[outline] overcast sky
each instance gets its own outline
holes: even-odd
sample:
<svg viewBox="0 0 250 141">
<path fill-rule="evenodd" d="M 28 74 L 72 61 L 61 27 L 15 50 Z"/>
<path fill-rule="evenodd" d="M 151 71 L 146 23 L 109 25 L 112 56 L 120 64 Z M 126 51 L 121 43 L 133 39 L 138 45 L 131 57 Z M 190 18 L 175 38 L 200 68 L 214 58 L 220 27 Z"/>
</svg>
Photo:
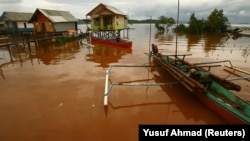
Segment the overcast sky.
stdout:
<svg viewBox="0 0 250 141">
<path fill-rule="evenodd" d="M 54 10 L 62 10 L 71 12 L 77 19 L 82 19 L 86 17 L 84 16 L 96 6 L 101 3 L 110 5 L 115 7 L 119 9 L 128 15 L 129 19 L 149 19 L 151 15 L 153 19 L 158 19 L 158 17 L 163 15 L 169 17 L 173 17 L 175 20 L 177 16 L 178 0 L 0 0 L 0 11 L 1 15 L 4 11 L 23 12 L 29 12 L 33 13 L 37 8 L 49 9 Z M 179 0 L 180 4 L 180 12 L 179 21 L 189 21 L 190 15 L 195 12 L 196 17 L 206 19 L 209 14 L 216 8 L 224 11 L 224 15 L 228 18 L 231 23 L 250 23 L 250 4 L 249 0 L 186 0 Z"/>
</svg>

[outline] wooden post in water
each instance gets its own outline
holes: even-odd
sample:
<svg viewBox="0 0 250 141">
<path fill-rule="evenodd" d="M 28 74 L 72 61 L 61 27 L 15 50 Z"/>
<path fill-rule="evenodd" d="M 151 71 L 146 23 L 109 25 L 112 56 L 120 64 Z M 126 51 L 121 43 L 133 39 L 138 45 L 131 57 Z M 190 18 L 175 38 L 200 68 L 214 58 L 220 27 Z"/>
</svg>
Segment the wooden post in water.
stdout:
<svg viewBox="0 0 250 141">
<path fill-rule="evenodd" d="M 10 49 L 11 44 L 7 44 L 7 48 L 9 52 L 9 55 L 12 63 L 13 60 L 12 55 L 12 53 Z"/>
<path fill-rule="evenodd" d="M 149 40 L 149 53 L 150 55 L 151 42 L 151 19 L 152 17 L 150 15 L 150 27 Z"/>
<path fill-rule="evenodd" d="M 149 57 L 149 62 L 150 64 L 151 53 L 150 55 L 151 49 L 150 50 L 151 46 L 151 22 L 152 16 L 150 16 L 150 27 L 149 40 L 149 53 L 148 51 Z"/>
<path fill-rule="evenodd" d="M 178 44 L 177 46 L 178 42 L 178 30 L 179 16 L 179 0 L 178 1 L 178 6 L 177 17 L 176 30 L 176 43 L 175 56 L 175 64 L 177 60 L 177 52 Z"/>
</svg>

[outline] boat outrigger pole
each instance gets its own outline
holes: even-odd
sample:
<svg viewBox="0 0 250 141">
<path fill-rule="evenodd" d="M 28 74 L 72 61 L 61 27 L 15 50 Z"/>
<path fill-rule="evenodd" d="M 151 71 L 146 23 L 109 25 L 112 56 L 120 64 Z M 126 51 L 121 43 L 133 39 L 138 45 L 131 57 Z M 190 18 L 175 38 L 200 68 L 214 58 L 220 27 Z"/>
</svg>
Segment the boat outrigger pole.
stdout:
<svg viewBox="0 0 250 141">
<path fill-rule="evenodd" d="M 109 75 L 111 71 L 112 68 L 115 67 L 146 67 L 144 68 L 149 67 L 158 67 L 160 66 L 144 65 L 112 65 L 106 70 L 105 77 L 105 82 L 104 99 L 104 106 L 108 106 L 108 95 L 109 95 L 111 90 L 113 86 L 118 86 L 116 85 L 123 86 L 153 86 L 170 85 L 174 85 L 179 83 L 177 82 L 160 83 L 148 83 L 150 82 L 146 83 L 132 82 L 113 82 L 109 79 Z M 110 82 L 112 83 L 109 83 Z"/>
</svg>

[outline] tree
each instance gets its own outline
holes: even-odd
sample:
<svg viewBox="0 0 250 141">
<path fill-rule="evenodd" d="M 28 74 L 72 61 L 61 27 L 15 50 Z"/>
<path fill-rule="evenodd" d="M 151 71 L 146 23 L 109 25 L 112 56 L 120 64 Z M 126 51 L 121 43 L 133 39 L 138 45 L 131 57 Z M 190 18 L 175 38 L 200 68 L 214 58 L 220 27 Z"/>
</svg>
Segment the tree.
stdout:
<svg viewBox="0 0 250 141">
<path fill-rule="evenodd" d="M 190 20 L 188 23 L 189 26 L 187 27 L 184 25 L 182 25 L 178 27 L 178 31 L 188 33 L 198 34 L 211 33 L 222 33 L 227 31 L 227 28 L 230 24 L 227 17 L 223 15 L 223 10 L 219 10 L 215 9 L 215 10 L 211 12 L 207 19 L 207 20 L 202 19 L 198 19 L 196 18 L 194 13 L 190 16 Z M 168 32 L 169 27 L 176 23 L 175 22 L 173 18 L 169 18 L 164 16 L 160 16 L 158 21 L 155 23 L 155 27 L 159 30 L 158 31 L 165 33 L 164 32 L 166 28 Z M 173 30 L 176 31 L 176 29 Z"/>
<path fill-rule="evenodd" d="M 178 32 L 185 33 L 187 33 L 189 29 L 189 28 L 184 25 L 185 24 L 181 24 L 179 25 L 175 28 L 172 30 L 175 32 L 177 32 L 178 29 Z"/>
<path fill-rule="evenodd" d="M 198 20 L 195 16 L 194 12 L 190 17 L 189 26 L 189 30 L 187 30 L 191 33 L 197 34 L 201 34 L 204 33 L 204 25 L 205 21 L 202 19 L 203 20 Z"/>
<path fill-rule="evenodd" d="M 196 18 L 194 12 L 190 17 L 189 25 L 187 28 L 183 27 L 181 28 L 182 32 L 197 34 L 212 33 L 219 33 L 226 32 L 227 28 L 230 24 L 227 17 L 223 15 L 223 10 L 219 10 L 215 9 L 215 10 L 211 12 L 212 13 L 208 16 L 207 20 L 202 19 L 198 19 Z"/>
<path fill-rule="evenodd" d="M 175 24 L 175 21 L 172 17 L 170 18 L 164 16 L 160 16 L 159 19 L 155 24 L 155 26 L 158 30 L 160 32 L 164 33 L 166 28 L 167 31 L 170 29 L 168 28 Z"/>
<path fill-rule="evenodd" d="M 166 28 L 168 32 L 169 31 L 169 27 L 170 27 L 175 24 L 175 20 L 171 17 L 172 18 L 167 18 Z"/>
<path fill-rule="evenodd" d="M 211 32 L 225 32 L 227 28 L 227 27 L 229 24 L 228 18 L 225 15 L 224 17 L 223 10 L 219 10 L 215 9 L 208 17 L 206 24 L 206 31 Z"/>
</svg>

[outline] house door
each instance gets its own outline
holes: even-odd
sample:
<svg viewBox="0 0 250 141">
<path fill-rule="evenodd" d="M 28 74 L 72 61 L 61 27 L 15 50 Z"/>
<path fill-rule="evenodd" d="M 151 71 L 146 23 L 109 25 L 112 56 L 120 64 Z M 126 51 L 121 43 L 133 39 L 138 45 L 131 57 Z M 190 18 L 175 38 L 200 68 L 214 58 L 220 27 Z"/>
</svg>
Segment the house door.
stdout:
<svg viewBox="0 0 250 141">
<path fill-rule="evenodd" d="M 42 23 L 41 32 L 45 32 L 46 30 L 45 23 L 44 22 Z"/>
<path fill-rule="evenodd" d="M 109 29 L 110 27 L 109 26 L 111 25 L 112 21 L 112 17 L 108 16 L 104 17 L 103 18 L 103 25 L 104 29 Z"/>
</svg>

